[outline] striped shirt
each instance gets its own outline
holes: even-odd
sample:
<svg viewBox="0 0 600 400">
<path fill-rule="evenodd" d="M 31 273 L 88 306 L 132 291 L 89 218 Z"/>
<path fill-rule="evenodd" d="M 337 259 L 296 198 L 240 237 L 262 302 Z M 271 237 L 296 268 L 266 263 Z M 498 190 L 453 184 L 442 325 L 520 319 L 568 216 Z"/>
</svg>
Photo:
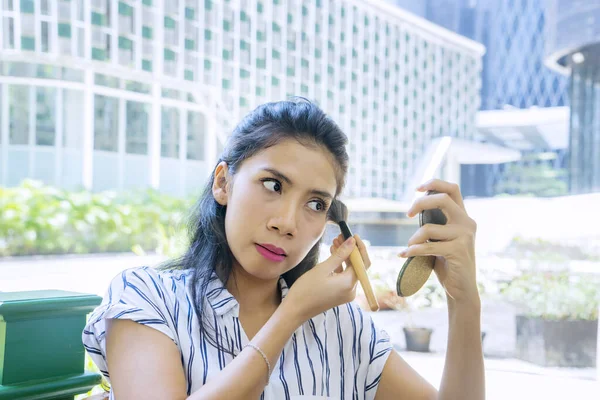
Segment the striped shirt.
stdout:
<svg viewBox="0 0 600 400">
<path fill-rule="evenodd" d="M 352 302 L 331 309 L 303 323 L 288 340 L 272 370 L 270 381 L 261 396 L 261 400 L 301 399 L 305 396 L 321 396 L 325 398 L 354 400 L 374 399 L 384 366 L 392 347 L 387 333 L 376 328 L 371 318 L 363 313 L 356 303 Z M 187 284 L 191 276 L 191 270 L 158 270 L 148 267 L 127 269 L 113 279 L 101 304 L 90 315 L 82 336 L 84 347 L 102 373 L 110 382 L 106 359 L 105 322 L 107 318 L 128 319 L 155 329 L 167 335 L 179 348 L 185 375 L 188 395 L 196 391 L 232 361 L 233 356 L 213 346 L 199 331 L 199 322 L 191 300 L 191 293 Z M 211 334 L 222 347 L 233 349 L 237 355 L 249 341 L 239 321 L 239 305 L 214 272 L 210 280 L 203 310 L 216 328 Z M 282 277 L 279 282 L 282 298 L 286 296 L 288 288 Z"/>
</svg>

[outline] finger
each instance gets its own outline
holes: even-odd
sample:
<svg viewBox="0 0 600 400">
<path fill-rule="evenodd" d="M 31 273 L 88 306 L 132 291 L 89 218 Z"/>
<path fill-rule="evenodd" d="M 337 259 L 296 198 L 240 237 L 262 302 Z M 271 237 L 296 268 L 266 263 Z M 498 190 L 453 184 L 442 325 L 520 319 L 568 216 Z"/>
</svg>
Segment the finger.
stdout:
<svg viewBox="0 0 600 400">
<path fill-rule="evenodd" d="M 425 224 L 414 233 L 408 242 L 408 246 L 424 243 L 431 241 L 448 241 L 456 239 L 465 231 L 463 227 L 455 224 L 449 225 Z"/>
<path fill-rule="evenodd" d="M 327 259 L 317 266 L 318 268 L 323 270 L 327 274 L 329 275 L 342 265 L 343 262 L 347 260 L 353 249 L 357 241 L 352 237 L 347 240 L 340 246 L 334 249 L 332 255 Z"/>
<path fill-rule="evenodd" d="M 333 243 L 336 248 L 340 246 L 344 241 L 344 239 L 341 235 L 337 237 L 333 240 Z"/>
<path fill-rule="evenodd" d="M 335 246 L 335 244 L 330 247 L 330 254 L 333 255 L 339 246 Z M 333 271 L 335 273 L 339 273 L 343 272 L 344 268 L 341 264 L 340 266 Z"/>
<path fill-rule="evenodd" d="M 449 223 L 452 221 L 460 221 L 466 214 L 464 210 L 446 193 L 440 193 L 421 197 L 416 200 L 411 206 L 407 212 L 407 216 L 412 217 L 424 210 L 436 209 L 437 208 L 442 210 Z"/>
<path fill-rule="evenodd" d="M 428 181 L 417 187 L 417 191 L 423 192 L 430 190 L 434 190 L 441 193 L 447 193 L 458 206 L 464 210 L 465 210 L 463 199 L 460 189 L 460 187 L 458 184 L 445 181 L 438 179 L 433 179 Z"/>
<path fill-rule="evenodd" d="M 421 256 L 432 255 L 446 257 L 451 253 L 452 249 L 456 244 L 452 241 L 443 241 L 441 242 L 430 242 L 412 245 L 407 248 L 399 253 L 399 257 L 407 258 L 417 256 Z"/>
<path fill-rule="evenodd" d="M 366 269 L 368 269 L 371 265 L 371 263 L 369 255 L 367 251 L 367 249 L 364 243 L 358 234 L 355 234 L 354 236 L 356 240 L 356 243 Z"/>
<path fill-rule="evenodd" d="M 340 282 L 346 287 L 352 290 L 356 289 L 356 286 L 358 282 L 358 277 L 352 265 L 349 260 L 346 263 L 347 266 L 343 272 L 339 274 Z"/>
</svg>

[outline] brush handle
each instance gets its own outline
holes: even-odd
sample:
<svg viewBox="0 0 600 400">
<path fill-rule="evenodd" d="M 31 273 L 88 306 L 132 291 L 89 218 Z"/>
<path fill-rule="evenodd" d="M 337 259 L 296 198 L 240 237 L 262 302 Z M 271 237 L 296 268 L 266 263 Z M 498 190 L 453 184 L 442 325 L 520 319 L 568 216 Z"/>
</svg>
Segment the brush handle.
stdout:
<svg viewBox="0 0 600 400">
<path fill-rule="evenodd" d="M 369 279 L 366 270 L 362 257 L 357 246 L 355 246 L 350 256 L 350 262 L 362 287 L 370 307 L 371 311 L 379 311 L 379 306 Z M 345 221 L 340 221 L 338 224 L 341 230 L 343 236 L 346 240 L 352 236 L 353 236 L 349 227 Z"/>
<path fill-rule="evenodd" d="M 352 266 L 356 274 L 365 294 L 370 307 L 371 311 L 379 311 L 379 305 L 375 296 L 373 289 L 369 280 L 363 260 L 357 247 L 355 246 L 349 258 Z"/>
</svg>

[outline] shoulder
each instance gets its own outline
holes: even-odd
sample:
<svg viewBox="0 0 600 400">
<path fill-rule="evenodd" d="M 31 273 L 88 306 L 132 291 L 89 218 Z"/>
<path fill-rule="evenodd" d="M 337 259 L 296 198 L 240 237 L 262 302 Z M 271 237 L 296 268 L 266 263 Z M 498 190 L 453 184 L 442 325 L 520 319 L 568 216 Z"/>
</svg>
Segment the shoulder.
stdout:
<svg viewBox="0 0 600 400">
<path fill-rule="evenodd" d="M 179 327 L 180 323 L 178 303 L 186 296 L 186 281 L 191 271 L 181 270 L 160 270 L 150 267 L 137 267 L 124 270 L 112 279 L 101 304 L 91 313 L 82 333 L 82 340 L 85 348 L 104 375 L 108 377 L 106 358 L 106 344 L 107 320 L 128 320 L 154 329 L 164 334 L 178 346 L 181 340 Z M 134 328 L 133 335 L 139 327 L 130 324 L 126 326 Z"/>
<path fill-rule="evenodd" d="M 111 281 L 101 304 L 91 314 L 85 329 L 87 334 L 97 334 L 98 341 L 104 340 L 105 322 L 108 319 L 127 319 L 145 325 L 154 327 L 164 332 L 176 342 L 177 318 L 178 303 L 187 297 L 186 284 L 190 271 L 184 270 L 160 270 L 146 266 L 126 269 L 115 276 Z"/>
<path fill-rule="evenodd" d="M 191 270 L 162 270 L 146 266 L 141 267 L 137 267 L 124 270 L 113 278 L 110 284 L 108 295 L 125 291 L 134 291 L 140 295 L 144 294 L 159 298 L 166 298 L 170 294 L 176 293 L 181 290 L 184 290 L 191 274 Z"/>
</svg>

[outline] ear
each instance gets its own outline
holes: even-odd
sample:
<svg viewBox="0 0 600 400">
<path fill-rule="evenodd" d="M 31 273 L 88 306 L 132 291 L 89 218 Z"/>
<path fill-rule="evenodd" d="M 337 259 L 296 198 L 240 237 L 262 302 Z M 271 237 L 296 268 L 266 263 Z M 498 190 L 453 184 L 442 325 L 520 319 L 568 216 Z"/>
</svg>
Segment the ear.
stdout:
<svg viewBox="0 0 600 400">
<path fill-rule="evenodd" d="M 221 161 L 215 169 L 214 175 L 214 179 L 212 189 L 213 196 L 218 203 L 223 206 L 227 205 L 228 197 L 228 186 L 229 182 L 228 167 L 227 163 L 225 161 Z"/>
</svg>

